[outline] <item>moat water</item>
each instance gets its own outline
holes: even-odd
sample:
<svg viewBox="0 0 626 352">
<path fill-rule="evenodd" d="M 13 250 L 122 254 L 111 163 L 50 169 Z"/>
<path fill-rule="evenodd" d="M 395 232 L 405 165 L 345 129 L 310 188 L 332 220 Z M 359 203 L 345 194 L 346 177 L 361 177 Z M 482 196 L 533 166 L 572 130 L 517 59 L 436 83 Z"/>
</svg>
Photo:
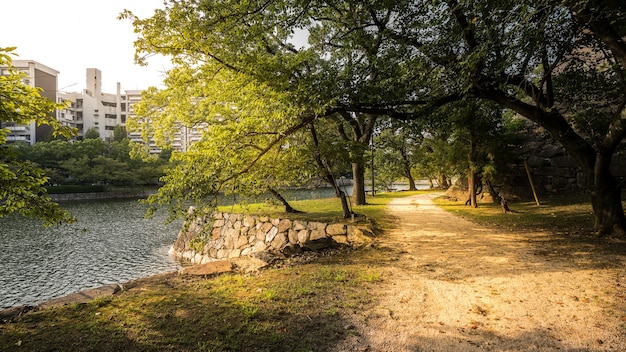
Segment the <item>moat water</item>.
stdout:
<svg viewBox="0 0 626 352">
<path fill-rule="evenodd" d="M 179 269 L 181 265 L 179 261 L 168 256 L 167 252 L 174 241 L 180 228 L 180 222 L 165 225 L 166 212 L 161 212 L 151 219 L 144 219 L 146 207 L 135 200 L 116 200 L 112 201 L 66 203 L 62 205 L 80 220 L 76 223 L 46 228 L 38 221 L 16 216 L 0 219 L 0 308 L 24 305 L 34 305 L 53 298 L 112 283 L 123 283 L 133 279 Z"/>
</svg>

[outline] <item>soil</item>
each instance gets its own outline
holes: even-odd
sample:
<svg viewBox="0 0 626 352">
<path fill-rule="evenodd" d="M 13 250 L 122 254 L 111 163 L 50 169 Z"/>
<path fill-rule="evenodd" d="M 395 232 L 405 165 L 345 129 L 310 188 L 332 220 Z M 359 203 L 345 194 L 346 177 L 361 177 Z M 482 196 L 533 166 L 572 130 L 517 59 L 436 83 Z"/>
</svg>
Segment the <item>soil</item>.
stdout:
<svg viewBox="0 0 626 352">
<path fill-rule="evenodd" d="M 483 227 L 450 214 L 433 205 L 432 199 L 439 195 L 431 193 L 396 199 L 389 205 L 396 219 L 397 227 L 379 238 L 376 246 L 389 252 L 388 262 L 382 264 L 383 279 L 377 291 L 380 295 L 374 308 L 353 316 L 354 333 L 340 348 L 347 351 L 626 351 L 626 254 L 624 242 L 599 240 L 591 236 L 571 235 L 567 238 L 548 233 L 504 231 Z"/>
</svg>

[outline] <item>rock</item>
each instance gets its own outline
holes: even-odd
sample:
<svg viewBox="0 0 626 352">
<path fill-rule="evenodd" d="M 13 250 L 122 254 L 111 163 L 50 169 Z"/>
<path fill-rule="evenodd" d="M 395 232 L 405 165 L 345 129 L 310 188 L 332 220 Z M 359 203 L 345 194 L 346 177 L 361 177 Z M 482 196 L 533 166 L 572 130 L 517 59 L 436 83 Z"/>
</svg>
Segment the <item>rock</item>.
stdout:
<svg viewBox="0 0 626 352">
<path fill-rule="evenodd" d="M 255 218 L 250 216 L 245 216 L 242 222 L 243 226 L 248 227 L 254 227 L 256 223 L 256 222 Z"/>
<path fill-rule="evenodd" d="M 271 222 L 266 222 L 262 224 L 260 230 L 264 233 L 268 233 L 273 226 Z"/>
<path fill-rule="evenodd" d="M 70 294 L 66 296 L 58 298 L 52 299 L 48 301 L 41 304 L 40 307 L 44 308 L 51 307 L 60 306 L 72 303 L 86 303 L 95 299 L 110 296 L 122 290 L 122 286 L 118 284 L 110 284 L 103 286 L 99 287 L 82 291 L 77 293 Z"/>
<path fill-rule="evenodd" d="M 326 228 L 326 233 L 332 236 L 337 235 L 345 235 L 346 233 L 346 225 L 344 224 L 329 224 Z"/>
<path fill-rule="evenodd" d="M 348 237 L 345 235 L 335 235 L 331 238 L 336 242 L 342 244 L 348 244 Z"/>
<path fill-rule="evenodd" d="M 289 229 L 288 232 L 288 237 L 289 243 L 293 244 L 297 244 L 298 243 L 298 239 L 297 235 L 298 233 L 297 231 L 293 229 Z"/>
<path fill-rule="evenodd" d="M 279 223 L 277 227 L 278 227 L 278 232 L 287 232 L 287 230 L 291 228 L 292 224 L 291 220 L 286 219 L 282 219 Z"/>
<path fill-rule="evenodd" d="M 272 249 L 273 248 L 279 250 L 288 242 L 285 233 L 278 233 L 271 242 Z"/>
<path fill-rule="evenodd" d="M 257 241 L 255 245 L 254 244 L 253 252 L 260 252 L 264 251 L 267 247 L 267 245 L 263 242 L 265 241 Z"/>
<path fill-rule="evenodd" d="M 229 262 L 234 266 L 235 270 L 247 273 L 255 272 L 259 270 L 268 266 L 269 264 L 265 261 L 259 258 L 252 257 L 248 256 L 242 256 L 238 257 L 229 259 Z"/>
<path fill-rule="evenodd" d="M 232 271 L 232 264 L 227 260 L 221 260 L 204 264 L 196 265 L 188 267 L 183 268 L 179 271 L 181 275 L 186 275 L 203 276 L 214 275 Z"/>
<path fill-rule="evenodd" d="M 278 233 L 278 228 L 273 226 L 269 231 L 266 236 L 265 238 L 265 242 L 270 243 L 272 242 L 275 237 Z"/>
<path fill-rule="evenodd" d="M 217 258 L 220 259 L 227 258 L 229 255 L 231 251 L 227 249 L 219 249 L 217 253 Z"/>
<path fill-rule="evenodd" d="M 297 237 L 299 243 L 304 243 L 308 241 L 309 239 L 309 230 L 305 229 L 303 229 L 298 232 Z"/>
<path fill-rule="evenodd" d="M 248 244 L 249 243 L 249 239 L 245 236 L 242 235 L 241 237 L 240 235 L 235 246 L 235 248 L 242 248 Z"/>
<path fill-rule="evenodd" d="M 307 223 L 302 221 L 297 221 L 297 220 L 293 222 L 293 228 L 295 231 L 299 231 L 307 228 Z"/>
<path fill-rule="evenodd" d="M 311 230 L 309 239 L 310 241 L 314 241 L 320 239 L 322 239 L 326 237 L 326 235 L 325 231 L 321 230 Z"/>
</svg>

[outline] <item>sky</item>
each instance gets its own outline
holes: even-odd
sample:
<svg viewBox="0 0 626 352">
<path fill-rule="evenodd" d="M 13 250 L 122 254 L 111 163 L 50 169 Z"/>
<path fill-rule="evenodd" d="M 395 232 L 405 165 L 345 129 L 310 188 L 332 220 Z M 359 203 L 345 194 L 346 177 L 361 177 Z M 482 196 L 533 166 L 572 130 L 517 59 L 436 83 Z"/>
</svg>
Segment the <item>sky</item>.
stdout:
<svg viewBox="0 0 626 352">
<path fill-rule="evenodd" d="M 0 8 L 0 47 L 16 47 L 14 60 L 33 60 L 60 72 L 58 76 L 58 87 L 59 91 L 80 92 L 86 87 L 86 68 L 98 68 L 102 73 L 102 92 L 115 94 L 117 82 L 121 83 L 121 90 L 145 89 L 151 86 L 161 87 L 165 72 L 171 65 L 166 57 L 152 57 L 147 67 L 136 65 L 133 60 L 134 56 L 133 42 L 137 38 L 130 20 L 117 20 L 118 14 L 126 8 L 141 18 L 150 17 L 156 8 L 164 8 L 162 0 L 21 0 L 19 1 L 2 1 Z"/>
</svg>

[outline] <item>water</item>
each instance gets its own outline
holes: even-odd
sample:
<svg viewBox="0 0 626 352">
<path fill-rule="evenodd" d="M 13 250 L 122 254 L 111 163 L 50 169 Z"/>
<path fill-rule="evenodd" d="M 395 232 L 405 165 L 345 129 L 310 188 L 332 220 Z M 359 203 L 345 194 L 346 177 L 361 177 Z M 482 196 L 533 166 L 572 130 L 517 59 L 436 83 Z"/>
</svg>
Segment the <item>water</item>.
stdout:
<svg viewBox="0 0 626 352">
<path fill-rule="evenodd" d="M 79 221 L 75 224 L 44 228 L 41 222 L 16 216 L 0 219 L 0 309 L 21 305 L 34 305 L 53 298 L 112 283 L 122 283 L 130 280 L 155 274 L 179 269 L 181 265 L 176 259 L 168 256 L 167 252 L 175 240 L 180 226 L 180 222 L 164 226 L 165 212 L 159 213 L 152 219 L 143 219 L 146 207 L 135 200 L 106 201 L 70 203 L 63 204 Z"/>
</svg>

